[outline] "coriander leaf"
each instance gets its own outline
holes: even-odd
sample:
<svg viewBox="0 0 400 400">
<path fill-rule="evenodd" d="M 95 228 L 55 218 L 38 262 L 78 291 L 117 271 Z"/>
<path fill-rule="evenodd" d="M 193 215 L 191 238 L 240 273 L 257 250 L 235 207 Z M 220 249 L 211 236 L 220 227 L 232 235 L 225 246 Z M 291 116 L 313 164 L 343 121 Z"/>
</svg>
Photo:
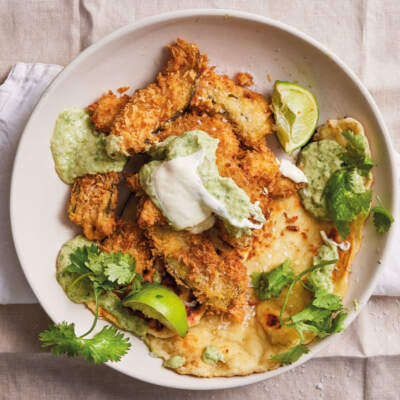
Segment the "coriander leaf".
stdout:
<svg viewBox="0 0 400 400">
<path fill-rule="evenodd" d="M 351 130 L 346 130 L 348 131 L 342 131 L 342 135 L 346 138 L 348 143 L 347 142 L 346 148 L 347 152 L 352 154 L 353 158 L 362 158 L 365 156 L 366 146 L 366 142 L 364 138 L 361 134 L 357 134 Z"/>
<path fill-rule="evenodd" d="M 348 222 L 344 221 L 335 221 L 335 226 L 337 230 L 343 239 L 345 239 L 349 236 L 350 232 L 350 227 Z"/>
<path fill-rule="evenodd" d="M 84 339 L 84 346 L 82 350 L 82 356 L 88 361 L 96 364 L 103 363 L 107 361 L 119 361 L 122 356 L 126 354 L 131 346 L 128 339 L 114 327 L 110 326 L 105 326 L 104 328 L 90 339 Z"/>
<path fill-rule="evenodd" d="M 377 165 L 370 157 L 366 156 L 362 164 L 357 166 L 358 171 L 359 171 L 362 176 L 367 176 L 372 167 L 373 167 Z"/>
<path fill-rule="evenodd" d="M 91 272 L 87 265 L 89 254 L 98 253 L 99 250 L 97 245 L 92 244 L 91 246 L 86 246 L 78 247 L 74 252 L 69 255 L 71 263 L 66 269 L 67 272 L 77 273 L 82 275 Z"/>
<path fill-rule="evenodd" d="M 103 273 L 104 268 L 103 264 L 104 264 L 105 253 L 101 252 L 98 246 L 93 244 L 90 246 L 92 247 L 87 249 L 87 259 L 85 264 L 94 274 L 99 275 Z"/>
<path fill-rule="evenodd" d="M 43 331 L 39 335 L 39 340 L 43 342 L 41 347 L 56 346 L 51 349 L 53 354 L 67 354 L 68 357 L 72 357 L 76 356 L 80 353 L 82 346 L 80 339 L 76 336 L 75 331 L 75 327 L 74 323 L 69 324 L 64 321 L 58 325 L 50 324 L 48 330 Z"/>
<path fill-rule="evenodd" d="M 372 208 L 373 217 L 373 221 L 375 226 L 378 233 L 384 233 L 388 231 L 394 221 L 394 219 L 390 211 L 385 208 L 381 206 L 376 206 Z"/>
<path fill-rule="evenodd" d="M 70 357 L 81 355 L 90 362 L 101 363 L 108 361 L 119 361 L 122 356 L 125 355 L 131 346 L 128 339 L 114 327 L 108 326 L 105 327 L 90 339 L 86 339 L 76 336 L 74 323 L 69 324 L 65 321 L 58 325 L 51 324 L 48 329 L 39 334 L 39 339 L 43 342 L 42 347 L 54 346 L 51 350 L 53 354 L 66 354 Z"/>
<path fill-rule="evenodd" d="M 354 170 L 350 170 L 348 175 L 349 187 L 353 192 L 358 193 L 363 193 L 366 191 L 363 177 L 358 173 L 356 169 L 352 169 Z"/>
<path fill-rule="evenodd" d="M 329 265 L 337 263 L 338 259 L 333 259 L 335 260 L 323 261 L 301 272 L 297 275 L 295 277 L 293 281 L 290 285 L 286 293 L 282 307 L 280 312 L 279 319 L 281 326 L 288 326 L 288 324 L 284 323 L 283 318 L 283 317 L 289 297 L 292 290 L 295 284 L 302 278 L 307 274 L 311 273 L 311 272 Z"/>
<path fill-rule="evenodd" d="M 96 308 L 94 321 L 88 331 L 79 337 L 76 336 L 74 324 L 62 323 L 58 325 L 50 325 L 49 329 L 39 335 L 43 347 L 54 346 L 51 350 L 54 354 L 64 353 L 71 357 L 81 355 L 90 362 L 99 363 L 107 361 L 118 361 L 129 350 L 130 346 L 128 339 L 114 327 L 106 327 L 89 339 L 84 339 L 95 327 L 98 319 L 99 303 L 99 297 L 103 291 L 113 291 L 116 284 L 123 285 L 129 284 L 135 276 L 135 260 L 131 255 L 120 252 L 105 253 L 101 251 L 97 245 L 93 244 L 89 246 L 83 246 L 76 249 L 70 256 L 71 263 L 64 271 L 79 275 L 66 290 L 69 290 L 82 279 L 88 278 L 93 282 L 92 288 L 96 303 Z M 135 280 L 140 283 L 140 277 Z"/>
<path fill-rule="evenodd" d="M 107 291 L 113 291 L 116 285 L 128 285 L 135 275 L 136 260 L 129 253 L 115 252 L 108 253 L 100 251 L 97 245 L 93 244 L 89 246 L 78 247 L 74 252 L 70 254 L 70 258 L 71 264 L 67 267 L 65 271 L 87 277 L 92 281 L 95 289 L 99 289 Z"/>
<path fill-rule="evenodd" d="M 296 326 L 303 331 L 305 330 L 309 330 L 313 331 L 319 335 L 323 334 L 329 330 L 331 321 L 332 312 L 329 310 L 319 308 L 309 304 L 306 308 L 291 317 L 291 319 Z"/>
<path fill-rule="evenodd" d="M 289 364 L 299 359 L 302 354 L 306 353 L 310 350 L 303 344 L 305 339 L 304 334 L 305 331 L 312 331 L 322 338 L 334 333 L 339 332 L 343 330 L 345 317 L 347 317 L 347 313 L 339 313 L 333 318 L 335 311 L 340 311 L 343 307 L 340 300 L 340 297 L 329 293 L 321 289 L 314 292 L 314 300 L 309 304 L 300 312 L 284 320 L 283 317 L 290 293 L 297 282 L 306 275 L 329 265 L 335 264 L 338 260 L 324 261 L 309 268 L 296 275 L 288 289 L 281 309 L 279 319 L 281 326 L 291 327 L 297 330 L 300 338 L 300 344 L 285 352 L 272 357 L 272 359 L 281 361 L 284 364 Z"/>
<path fill-rule="evenodd" d="M 316 307 L 328 310 L 335 311 L 341 310 L 343 307 L 340 296 L 328 293 L 325 291 L 317 291 L 314 300 L 312 301 L 312 305 Z"/>
<path fill-rule="evenodd" d="M 271 357 L 271 359 L 279 361 L 284 365 L 287 365 L 292 363 L 298 360 L 302 355 L 307 353 L 310 351 L 309 348 L 302 344 L 300 344 L 296 346 L 283 353 L 278 354 Z"/>
<path fill-rule="evenodd" d="M 277 297 L 281 292 L 283 288 L 291 284 L 295 278 L 295 274 L 292 268 L 290 268 L 290 260 L 288 259 L 283 263 L 272 270 L 268 272 L 256 272 L 251 275 L 252 281 L 252 285 L 255 293 L 259 300 L 267 300 L 273 297 Z"/>
<path fill-rule="evenodd" d="M 131 291 L 130 289 L 129 295 L 131 295 L 141 290 L 143 285 L 144 285 L 144 280 L 142 276 L 143 275 L 138 274 L 137 273 L 132 281 Z"/>
<path fill-rule="evenodd" d="M 344 312 L 337 314 L 335 318 L 333 319 L 330 331 L 330 334 L 337 333 L 343 331 L 344 327 L 344 320 L 347 318 L 348 314 Z"/>
<path fill-rule="evenodd" d="M 342 131 L 342 135 L 346 138 L 348 143 L 345 148 L 345 152 L 343 153 L 342 158 L 345 166 L 351 169 L 356 168 L 361 175 L 366 176 L 369 172 L 372 167 L 377 165 L 371 160 L 371 158 L 366 155 L 367 143 L 364 137 L 360 134 L 355 134 L 353 131 L 349 130 L 347 131 Z"/>
<path fill-rule="evenodd" d="M 368 213 L 372 197 L 372 191 L 365 191 L 361 193 L 356 193 L 352 182 L 354 178 L 350 172 L 345 170 L 338 170 L 330 177 L 324 191 L 329 212 L 340 235 L 345 239 L 350 233 L 349 223 L 356 219 L 359 214 L 366 214 Z"/>
<path fill-rule="evenodd" d="M 113 253 L 107 254 L 104 264 L 106 265 L 104 271 L 107 278 L 112 282 L 116 282 L 120 285 L 126 285 L 132 280 L 135 273 L 136 260 L 128 253 L 116 252 L 118 253 Z"/>
<path fill-rule="evenodd" d="M 317 307 L 312 304 L 310 304 L 304 309 L 290 318 L 293 323 L 293 327 L 298 330 L 301 337 L 303 337 L 303 331 L 310 331 L 315 332 L 318 336 L 322 338 L 342 330 L 343 328 L 343 322 L 347 315 L 346 313 L 338 313 L 335 318 L 332 318 L 334 311 L 327 309 Z"/>
</svg>

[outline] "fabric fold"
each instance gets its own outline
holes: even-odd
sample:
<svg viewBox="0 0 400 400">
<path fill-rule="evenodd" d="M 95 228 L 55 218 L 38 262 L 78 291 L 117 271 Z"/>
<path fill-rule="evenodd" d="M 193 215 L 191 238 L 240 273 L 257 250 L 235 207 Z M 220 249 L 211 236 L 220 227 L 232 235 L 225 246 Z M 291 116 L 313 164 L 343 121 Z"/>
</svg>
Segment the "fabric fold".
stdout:
<svg viewBox="0 0 400 400">
<path fill-rule="evenodd" d="M 19 139 L 26 123 L 34 107 L 43 93 L 54 78 L 63 68 L 57 65 L 43 64 L 38 63 L 34 64 L 17 63 L 10 72 L 6 80 L 0 87 L 0 213 L 0 252 L 1 256 L 0 267 L 0 304 L 17 303 L 36 303 L 37 301 L 24 276 L 17 257 L 12 239 L 9 209 L 9 202 L 12 168 Z"/>
</svg>

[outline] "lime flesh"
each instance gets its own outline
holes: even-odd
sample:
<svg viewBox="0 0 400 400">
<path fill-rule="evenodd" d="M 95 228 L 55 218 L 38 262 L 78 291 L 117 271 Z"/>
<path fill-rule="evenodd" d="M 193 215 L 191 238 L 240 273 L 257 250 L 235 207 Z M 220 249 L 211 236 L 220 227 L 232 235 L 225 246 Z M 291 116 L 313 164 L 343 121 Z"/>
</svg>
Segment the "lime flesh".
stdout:
<svg viewBox="0 0 400 400">
<path fill-rule="evenodd" d="M 290 153 L 307 143 L 313 134 L 318 123 L 319 111 L 317 102 L 312 93 L 299 85 L 293 83 L 281 81 L 276 81 L 274 87 L 272 99 L 272 104 L 275 118 L 276 132 L 279 141 L 286 153 Z"/>
<path fill-rule="evenodd" d="M 188 328 L 186 309 L 183 302 L 173 291 L 159 284 L 147 284 L 140 291 L 132 295 L 128 295 L 123 301 L 123 305 L 132 309 L 140 311 L 145 315 L 150 318 L 156 319 L 169 329 L 176 332 L 182 337 L 186 335 Z"/>
</svg>

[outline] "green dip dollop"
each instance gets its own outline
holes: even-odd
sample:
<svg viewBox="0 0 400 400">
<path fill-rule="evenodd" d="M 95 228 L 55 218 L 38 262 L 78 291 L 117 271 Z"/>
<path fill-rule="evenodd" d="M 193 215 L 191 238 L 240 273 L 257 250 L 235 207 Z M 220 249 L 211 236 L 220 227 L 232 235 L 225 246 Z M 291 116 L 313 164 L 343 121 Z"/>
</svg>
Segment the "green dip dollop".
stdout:
<svg viewBox="0 0 400 400">
<path fill-rule="evenodd" d="M 325 198 L 323 194 L 327 182 L 334 172 L 341 168 L 342 162 L 341 156 L 344 150 L 344 148 L 334 140 L 324 139 L 309 144 L 300 152 L 298 164 L 302 169 L 307 178 L 308 183 L 305 187 L 300 189 L 299 192 L 304 208 L 316 218 L 329 221 L 331 220 L 329 214 Z"/>
<path fill-rule="evenodd" d="M 315 270 L 310 273 L 308 277 L 308 283 L 316 293 L 319 289 L 328 293 L 333 293 L 334 287 L 331 277 L 335 264 L 331 264 L 324 267 Z M 313 257 L 313 265 L 316 265 L 325 261 L 329 261 L 333 260 L 338 259 L 338 252 L 337 248 L 334 244 L 327 241 L 324 242 L 319 249 L 317 255 Z"/>
<path fill-rule="evenodd" d="M 219 362 L 225 363 L 225 360 L 223 355 L 221 351 L 217 346 L 213 345 L 208 345 L 210 346 L 206 346 L 202 354 L 202 358 L 203 362 L 210 364 L 215 364 Z"/>
<path fill-rule="evenodd" d="M 128 158 L 122 156 L 117 159 L 112 159 L 107 155 L 105 136 L 101 133 L 95 131 L 90 123 L 89 114 L 87 110 L 79 108 L 71 108 L 63 111 L 58 115 L 51 141 L 51 150 L 55 164 L 56 172 L 62 181 L 68 184 L 72 184 L 75 178 L 87 174 L 105 173 L 111 171 L 121 172 Z"/>
<path fill-rule="evenodd" d="M 142 167 L 139 173 L 140 183 L 142 187 L 168 220 L 171 226 L 175 229 L 180 229 L 174 225 L 174 221 L 170 220 L 164 211 L 157 197 L 153 181 L 153 175 L 156 171 L 165 161 L 169 161 L 179 157 L 187 157 L 202 150 L 204 153 L 203 160 L 197 169 L 197 172 L 202 184 L 206 190 L 211 196 L 224 205 L 228 215 L 223 215 L 220 210 L 212 209 L 213 213 L 222 220 L 228 232 L 232 235 L 237 237 L 243 234 L 250 234 L 251 229 L 247 227 L 239 227 L 237 221 L 242 222 L 250 218 L 257 222 L 252 225 L 257 225 L 260 229 L 265 221 L 262 211 L 256 203 L 253 204 L 247 194 L 230 178 L 220 176 L 216 162 L 216 151 L 218 146 L 219 140 L 212 137 L 205 132 L 200 130 L 187 131 L 182 136 L 173 136 L 169 137 L 164 141 L 150 148 L 148 153 L 155 160 Z M 208 224 L 209 220 L 204 222 L 204 230 L 210 228 Z M 203 203 L 202 206 L 207 207 Z"/>
<path fill-rule="evenodd" d="M 169 358 L 169 359 L 165 361 L 163 365 L 168 368 L 175 369 L 182 367 L 185 363 L 186 362 L 186 358 L 178 355 L 176 355 Z"/>
</svg>

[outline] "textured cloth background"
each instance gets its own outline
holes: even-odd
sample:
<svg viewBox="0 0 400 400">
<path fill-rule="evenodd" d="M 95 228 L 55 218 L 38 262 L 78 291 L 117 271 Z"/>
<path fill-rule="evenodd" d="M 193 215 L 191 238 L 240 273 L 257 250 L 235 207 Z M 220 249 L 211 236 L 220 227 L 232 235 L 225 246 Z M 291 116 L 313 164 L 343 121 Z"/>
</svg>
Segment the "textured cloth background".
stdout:
<svg viewBox="0 0 400 400">
<path fill-rule="evenodd" d="M 234 1 L 216 0 L 122 1 L 92 0 L 0 0 L 0 82 L 17 61 L 51 63 L 65 65 L 84 48 L 119 27 L 151 15 L 186 8 L 225 8 L 238 9 L 271 17 L 299 28 L 321 42 L 341 57 L 365 83 L 380 107 L 398 150 L 400 150 L 399 120 L 400 102 L 400 2 L 396 0 L 329 0 L 280 0 Z M 293 371 L 262 383 L 238 389 L 197 393 L 162 389 L 130 379 L 104 366 L 94 367 L 79 361 L 53 357 L 39 347 L 36 339 L 38 332 L 44 329 L 49 321 L 39 305 L 8 305 L 0 307 L 0 399 L 101 399 L 134 397 L 140 399 L 197 399 L 208 398 L 217 400 L 262 399 L 269 397 L 284 399 L 347 399 L 399 399 L 400 395 L 400 299 L 386 297 L 373 297 L 354 324 L 315 359 Z"/>
</svg>

